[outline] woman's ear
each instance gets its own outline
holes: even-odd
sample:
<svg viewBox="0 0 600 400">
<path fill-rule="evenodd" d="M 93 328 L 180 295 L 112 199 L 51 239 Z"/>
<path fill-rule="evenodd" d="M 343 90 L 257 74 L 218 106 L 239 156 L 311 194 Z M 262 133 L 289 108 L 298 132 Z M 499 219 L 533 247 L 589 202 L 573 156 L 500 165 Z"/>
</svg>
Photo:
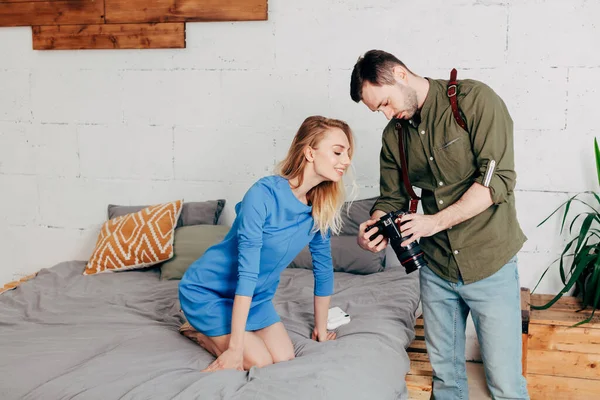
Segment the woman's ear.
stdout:
<svg viewBox="0 0 600 400">
<path fill-rule="evenodd" d="M 311 163 L 314 161 L 313 150 L 310 146 L 306 146 L 304 150 L 304 154 L 307 161 Z"/>
</svg>

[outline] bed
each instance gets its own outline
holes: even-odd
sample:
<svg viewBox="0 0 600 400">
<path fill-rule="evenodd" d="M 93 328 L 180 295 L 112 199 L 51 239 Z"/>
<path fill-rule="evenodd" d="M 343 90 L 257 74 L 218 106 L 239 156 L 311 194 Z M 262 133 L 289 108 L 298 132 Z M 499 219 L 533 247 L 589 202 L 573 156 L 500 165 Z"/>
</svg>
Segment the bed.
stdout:
<svg viewBox="0 0 600 400">
<path fill-rule="evenodd" d="M 351 316 L 351 323 L 337 328 L 338 340 L 318 344 L 309 338 L 313 327 L 313 275 L 310 253 L 305 248 L 282 274 L 274 304 L 294 344 L 296 356 L 294 360 L 244 372 L 231 370 L 208 373 L 200 372 L 215 359 L 208 352 L 177 331 L 184 321 L 178 301 L 178 279 L 189 265 L 212 243 L 222 237 L 228 228 L 217 224 L 224 202 L 214 201 L 183 204 L 180 219 L 169 219 L 175 256 L 165 262 L 146 268 L 88 275 L 92 262 L 69 261 L 41 270 L 35 277 L 0 295 L 0 399 L 267 399 L 279 400 L 294 399 L 407 399 L 408 395 L 405 378 L 410 366 L 406 349 L 415 337 L 415 316 L 419 300 L 418 273 L 407 275 L 390 249 L 385 253 L 370 253 L 358 248 L 355 241 L 359 222 L 366 220 L 374 199 L 357 200 L 344 216 L 344 227 L 340 235 L 332 238 L 331 245 L 336 284 L 330 307 L 339 306 Z M 161 207 L 109 205 L 106 226 L 125 226 L 124 221 Z"/>
<path fill-rule="evenodd" d="M 352 316 L 352 322 L 338 329 L 338 340 L 319 344 L 309 339 L 312 326 L 312 272 L 304 269 L 287 269 L 282 276 L 275 301 L 276 306 L 295 346 L 296 360 L 246 372 L 230 371 L 200 373 L 214 359 L 206 351 L 177 332 L 182 319 L 177 298 L 177 281 L 160 281 L 158 268 L 92 276 L 82 276 L 83 262 L 66 262 L 38 272 L 37 277 L 0 296 L 0 399 L 374 399 L 403 399 L 408 397 L 404 378 L 409 369 L 409 360 L 405 349 L 414 337 L 414 315 L 419 295 L 417 274 L 406 275 L 402 267 L 394 267 L 375 274 L 361 275 L 337 272 L 332 306 L 340 306 Z"/>
</svg>

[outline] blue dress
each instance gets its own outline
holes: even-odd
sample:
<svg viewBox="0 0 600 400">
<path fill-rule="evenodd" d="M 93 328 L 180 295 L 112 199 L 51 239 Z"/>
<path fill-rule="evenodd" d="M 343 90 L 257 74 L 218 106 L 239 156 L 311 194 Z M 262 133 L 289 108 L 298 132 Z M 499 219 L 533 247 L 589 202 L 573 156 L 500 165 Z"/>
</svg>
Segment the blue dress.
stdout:
<svg viewBox="0 0 600 400">
<path fill-rule="evenodd" d="M 286 179 L 280 176 L 268 176 L 257 181 L 247 192 L 242 200 L 235 208 L 237 216 L 224 240 L 210 248 L 188 268 L 179 285 L 179 296 L 182 310 L 190 324 L 198 331 L 208 336 L 219 336 L 231 333 L 232 306 L 235 294 L 253 298 L 251 304 L 246 326 L 247 331 L 260 330 L 281 320 L 275 310 L 272 301 L 280 279 L 280 274 L 308 243 L 312 255 L 314 279 L 314 295 L 327 297 L 333 293 L 333 272 L 329 232 L 324 236 L 319 232 L 313 232 L 314 221 L 311 213 L 312 207 L 304 204 L 295 197 Z"/>
</svg>

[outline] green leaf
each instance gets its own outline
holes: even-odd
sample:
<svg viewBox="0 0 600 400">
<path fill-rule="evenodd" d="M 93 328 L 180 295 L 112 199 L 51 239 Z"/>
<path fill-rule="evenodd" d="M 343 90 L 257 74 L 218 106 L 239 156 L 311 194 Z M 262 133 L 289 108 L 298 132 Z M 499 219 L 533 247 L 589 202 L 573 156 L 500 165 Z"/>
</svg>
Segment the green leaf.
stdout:
<svg viewBox="0 0 600 400">
<path fill-rule="evenodd" d="M 560 231 L 562 233 L 566 219 L 570 207 L 572 200 L 578 195 L 576 195 L 567 201 L 566 207 L 565 205 L 565 210 L 562 221 Z"/>
<path fill-rule="evenodd" d="M 572 201 L 577 201 L 585 205 L 591 209 L 595 214 L 600 214 L 600 212 L 588 203 L 577 198 L 579 195 L 592 192 L 581 192 L 576 194 L 563 203 L 558 207 L 547 217 L 541 222 L 536 226 L 538 227 L 546 222 L 557 212 L 563 207 L 566 207 L 564 212 L 563 219 L 561 226 L 561 232 L 562 232 L 565 222 Z M 600 202 L 600 197 L 594 193 L 596 199 Z"/>
<path fill-rule="evenodd" d="M 569 227 L 569 233 L 572 233 L 573 227 L 575 223 L 578 219 L 580 217 L 583 215 L 589 214 L 587 213 L 581 213 L 577 215 L 573 218 L 573 219 Z"/>
<path fill-rule="evenodd" d="M 569 281 L 565 285 L 561 291 L 551 300 L 547 304 L 540 306 L 535 306 L 531 305 L 532 309 L 540 310 L 544 310 L 549 308 L 560 299 L 563 295 L 569 291 L 581 274 L 591 259 L 595 258 L 595 255 L 588 255 L 578 259 L 575 267 L 571 275 Z"/>
<path fill-rule="evenodd" d="M 598 196 L 598 194 L 594 192 L 592 192 L 592 193 L 600 205 L 600 196 Z"/>
<path fill-rule="evenodd" d="M 600 219 L 597 212 L 592 213 L 590 212 L 582 212 L 574 217 L 569 227 L 569 233 L 572 233 L 575 222 L 579 219 L 579 217 L 586 215 L 586 216 L 590 216 L 590 215 L 594 217 L 594 220 L 600 223 Z"/>
<path fill-rule="evenodd" d="M 557 212 L 564 206 L 570 202 L 576 195 L 575 195 L 567 201 L 563 203 L 558 207 L 547 217 L 541 222 L 537 225 L 537 227 L 541 226 L 543 224 L 547 221 Z"/>
<path fill-rule="evenodd" d="M 594 264 L 593 271 L 589 280 L 588 281 L 588 287 L 585 286 L 585 278 L 591 274 L 582 274 L 581 278 L 582 282 L 581 281 L 583 291 L 582 294 L 583 294 L 582 298 L 583 308 L 586 308 L 589 304 L 593 305 L 595 304 L 594 300 L 597 294 L 600 293 L 600 289 L 598 286 L 598 282 L 600 278 L 600 258 L 597 258 Z"/>
<path fill-rule="evenodd" d="M 595 137 L 594 140 L 594 153 L 596 156 L 596 173 L 598 176 L 598 185 L 600 185 L 600 149 L 598 149 L 598 142 Z"/>
<path fill-rule="evenodd" d="M 583 193 L 578 193 L 569 199 L 566 203 L 565 211 L 563 216 L 563 220 L 562 220 L 560 232 L 562 232 L 564 227 L 565 223 L 571 204 L 573 201 L 577 201 L 587 206 L 592 210 L 594 214 L 598 215 L 598 211 L 591 206 L 591 205 L 586 202 L 576 198 L 578 196 Z M 587 192 L 582 192 L 585 193 Z"/>
<path fill-rule="evenodd" d="M 578 199 L 573 199 L 573 201 L 577 201 L 585 205 L 591 209 L 592 210 L 594 214 L 599 214 L 599 211 L 595 209 L 595 208 L 585 201 Z M 592 193 L 594 192 L 589 192 L 588 191 L 584 192 L 578 193 L 578 195 L 583 194 L 587 194 Z M 593 194 L 597 196 L 595 193 Z"/>
<path fill-rule="evenodd" d="M 592 309 L 591 315 L 586 319 L 579 322 L 571 326 L 572 327 L 577 327 L 586 323 L 587 323 L 591 322 L 594 316 L 597 307 L 594 306 Z M 596 295 L 595 301 L 597 305 L 597 303 L 600 299 L 600 291 L 597 292 Z"/>
<path fill-rule="evenodd" d="M 578 238 L 574 238 L 566 245 L 560 257 L 559 270 L 560 275 L 563 285 L 566 284 L 566 275 L 564 271 L 564 257 L 567 256 L 572 256 L 566 254 L 568 250 L 569 250 L 571 246 Z"/>
<path fill-rule="evenodd" d="M 591 322 L 593 318 L 596 309 L 595 307 L 592 311 L 591 316 L 586 319 L 579 322 L 569 327 L 574 328 L 584 324 L 587 323 Z"/>
<path fill-rule="evenodd" d="M 597 217 L 597 216 L 593 214 L 589 214 L 585 219 L 580 230 L 580 232 L 578 236 L 578 243 L 575 250 L 575 253 L 578 254 L 582 244 L 583 244 L 584 240 L 587 240 L 587 234 L 593 221 L 598 218 Z"/>
</svg>

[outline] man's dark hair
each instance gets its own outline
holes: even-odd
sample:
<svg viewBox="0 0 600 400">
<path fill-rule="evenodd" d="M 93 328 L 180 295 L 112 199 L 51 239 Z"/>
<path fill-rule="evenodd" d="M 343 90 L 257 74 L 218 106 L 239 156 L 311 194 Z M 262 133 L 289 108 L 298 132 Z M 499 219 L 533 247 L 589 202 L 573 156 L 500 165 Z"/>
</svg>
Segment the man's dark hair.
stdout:
<svg viewBox="0 0 600 400">
<path fill-rule="evenodd" d="M 402 61 L 391 54 L 381 50 L 370 50 L 361 57 L 357 61 L 352 72 L 350 87 L 350 93 L 352 100 L 358 103 L 362 100 L 362 90 L 365 82 L 380 86 L 384 84 L 390 85 L 395 83 L 393 72 L 393 67 L 399 65 L 411 72 Z"/>
</svg>

